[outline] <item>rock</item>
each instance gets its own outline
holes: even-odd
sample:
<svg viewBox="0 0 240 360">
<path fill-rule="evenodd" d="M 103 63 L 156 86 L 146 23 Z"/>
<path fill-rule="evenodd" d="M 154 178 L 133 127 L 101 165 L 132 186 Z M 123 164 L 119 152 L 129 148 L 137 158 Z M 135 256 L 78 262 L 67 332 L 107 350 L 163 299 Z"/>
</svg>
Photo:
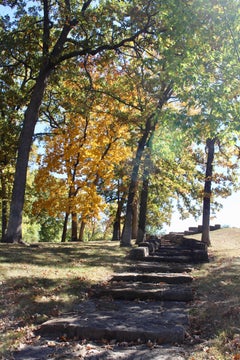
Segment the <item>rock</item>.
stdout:
<svg viewBox="0 0 240 360">
<path fill-rule="evenodd" d="M 133 260 L 141 260 L 148 256 L 149 254 L 149 250 L 147 246 L 144 246 L 140 247 L 132 249 L 131 250 L 129 254 L 129 258 Z"/>
</svg>

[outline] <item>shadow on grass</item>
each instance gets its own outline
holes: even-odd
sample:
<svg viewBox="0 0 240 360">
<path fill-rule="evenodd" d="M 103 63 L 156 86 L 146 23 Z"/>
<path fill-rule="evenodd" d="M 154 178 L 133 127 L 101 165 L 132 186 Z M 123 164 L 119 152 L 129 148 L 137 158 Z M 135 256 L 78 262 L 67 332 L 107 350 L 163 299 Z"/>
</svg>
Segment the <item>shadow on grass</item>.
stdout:
<svg viewBox="0 0 240 360">
<path fill-rule="evenodd" d="M 205 270 L 204 274 L 202 274 L 203 270 L 199 269 L 195 284 L 195 300 L 191 312 L 191 321 L 193 333 L 204 339 L 212 339 L 217 338 L 224 343 L 228 337 L 228 339 L 232 339 L 234 335 L 240 332 L 240 305 L 239 301 L 240 297 L 240 285 L 239 281 L 240 269 L 240 258 L 226 258 L 212 261 Z"/>
<path fill-rule="evenodd" d="M 119 261 L 121 255 L 124 256 L 124 250 L 120 249 L 119 244 L 110 245 L 105 243 L 94 243 L 90 245 L 72 243 L 70 244 L 46 244 L 41 243 L 36 247 L 32 247 L 17 245 L 0 244 L 0 258 L 1 262 L 15 264 L 13 263 L 21 264 L 26 263 L 41 266 L 57 265 L 63 267 L 69 267 L 70 263 L 80 266 L 85 263 L 89 266 L 110 266 L 114 267 Z"/>
<path fill-rule="evenodd" d="M 75 303 L 85 299 L 87 292 L 91 285 L 89 281 L 81 278 L 69 279 L 46 279 L 48 278 L 38 277 L 21 277 L 9 279 L 2 283 L 0 290 L 7 295 L 0 300 L 0 313 L 2 319 L 6 318 L 14 319 L 15 325 L 13 326 L 24 326 L 30 323 L 35 325 L 53 316 L 57 316 L 62 312 L 70 311 Z"/>
<path fill-rule="evenodd" d="M 121 250 L 117 244 L 102 243 L 94 244 L 77 244 L 40 244 L 36 247 L 31 247 L 16 245 L 0 244 L 0 267 L 1 271 L 0 278 L 0 291 L 2 295 L 0 299 L 0 310 L 2 318 L 13 319 L 14 326 L 19 323 L 25 324 L 28 323 L 35 324 L 41 322 L 47 318 L 52 316 L 56 316 L 62 312 L 71 311 L 75 303 L 84 299 L 93 282 L 102 277 L 114 271 L 125 263 L 126 251 Z M 108 268 L 108 272 L 104 271 Z"/>
</svg>

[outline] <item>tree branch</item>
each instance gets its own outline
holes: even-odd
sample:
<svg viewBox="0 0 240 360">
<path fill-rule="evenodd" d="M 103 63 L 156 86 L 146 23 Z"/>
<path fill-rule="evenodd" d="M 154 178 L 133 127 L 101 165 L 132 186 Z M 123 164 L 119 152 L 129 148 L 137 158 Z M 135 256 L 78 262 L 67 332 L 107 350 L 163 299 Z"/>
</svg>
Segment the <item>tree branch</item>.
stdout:
<svg viewBox="0 0 240 360">
<path fill-rule="evenodd" d="M 130 42 L 134 41 L 139 35 L 147 31 L 145 30 L 147 29 L 142 29 L 138 31 L 133 35 L 127 38 L 123 39 L 117 43 L 113 44 L 103 44 L 93 49 L 89 47 L 84 48 L 80 50 L 76 50 L 63 55 L 59 57 L 55 64 L 56 65 L 66 60 L 70 59 L 74 57 L 87 55 L 93 55 L 93 56 L 103 51 L 117 50 L 119 48 Z M 83 45 L 83 44 L 84 43 L 80 44 Z"/>
<path fill-rule="evenodd" d="M 92 1 L 93 0 L 88 0 L 84 2 L 82 7 L 81 11 L 83 14 L 90 5 Z"/>
<path fill-rule="evenodd" d="M 50 31 L 49 13 L 49 5 L 48 0 L 44 0 L 44 20 L 43 39 L 43 56 L 44 58 L 48 56 L 49 50 Z"/>
</svg>

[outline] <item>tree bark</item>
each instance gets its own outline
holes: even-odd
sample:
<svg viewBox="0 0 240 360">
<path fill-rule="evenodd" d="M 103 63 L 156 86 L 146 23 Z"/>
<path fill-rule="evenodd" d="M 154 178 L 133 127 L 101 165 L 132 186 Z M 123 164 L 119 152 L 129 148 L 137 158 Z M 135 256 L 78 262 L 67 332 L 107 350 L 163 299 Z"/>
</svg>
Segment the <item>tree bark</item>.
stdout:
<svg viewBox="0 0 240 360">
<path fill-rule="evenodd" d="M 121 216 L 123 204 L 123 198 L 120 200 L 118 200 L 118 206 L 113 225 L 113 232 L 112 241 L 118 241 L 120 240 L 121 230 Z"/>
<path fill-rule="evenodd" d="M 77 215 L 76 213 L 72 213 L 72 221 L 71 236 L 71 241 L 76 241 L 78 240 L 78 236 L 77 232 L 78 228 L 77 219 Z"/>
<path fill-rule="evenodd" d="M 214 148 L 216 140 L 216 138 L 212 139 L 207 139 L 206 143 L 207 159 L 206 169 L 205 180 L 204 189 L 203 206 L 202 227 L 202 234 L 201 241 L 208 245 L 209 247 L 210 243 L 210 212 L 211 198 L 212 192 L 211 187 L 212 183 L 213 165 L 212 165 L 214 158 Z"/>
<path fill-rule="evenodd" d="M 81 222 L 79 233 L 79 241 L 82 242 L 84 241 L 84 231 L 86 223 L 83 219 Z"/>
<path fill-rule="evenodd" d="M 65 215 L 64 223 L 63 226 L 62 237 L 61 242 L 66 242 L 67 228 L 68 221 L 69 215 L 68 211 Z"/>
<path fill-rule="evenodd" d="M 120 225 L 120 220 L 118 214 L 116 214 L 116 216 L 115 220 L 113 224 L 113 230 L 112 241 L 119 241 L 120 239 L 120 230 L 121 232 Z"/>
<path fill-rule="evenodd" d="M 117 204 L 117 209 L 114 222 L 113 225 L 113 232 L 112 241 L 120 241 L 121 235 L 121 216 L 124 202 L 126 198 L 126 193 L 124 192 L 121 193 L 120 190 L 120 182 L 118 179 L 118 185 Z"/>
<path fill-rule="evenodd" d="M 140 196 L 140 206 L 139 217 L 138 228 L 137 239 L 136 243 L 138 244 L 142 242 L 143 242 L 145 233 L 146 223 L 147 207 L 148 195 L 149 175 L 149 168 L 150 154 L 151 153 L 147 152 L 144 163 L 144 167 L 143 180 L 142 188 Z"/>
<path fill-rule="evenodd" d="M 147 118 L 144 131 L 142 136 L 140 140 L 139 140 L 131 178 L 128 195 L 127 205 L 125 221 L 120 246 L 127 246 L 125 247 L 131 246 L 132 224 L 132 209 L 134 198 L 135 193 L 137 185 L 139 169 L 144 149 L 148 141 L 149 137 L 153 136 L 158 120 L 159 115 L 158 113 L 166 102 L 171 96 L 173 83 L 171 81 L 167 87 L 163 83 L 162 93 L 155 112 L 153 113 Z"/>
<path fill-rule="evenodd" d="M 24 201 L 27 173 L 29 156 L 36 123 L 37 123 L 39 110 L 41 105 L 45 89 L 47 85 L 47 80 L 50 74 L 45 68 L 39 75 L 32 93 L 29 105 L 25 113 L 23 125 L 20 135 L 14 181 L 12 196 L 8 226 L 4 241 L 11 243 L 20 242 L 22 241 L 22 216 Z"/>
<path fill-rule="evenodd" d="M 135 194 L 133 205 L 133 209 L 132 226 L 132 239 L 137 239 L 138 227 L 138 201 L 136 191 Z"/>
<path fill-rule="evenodd" d="M 2 237 L 2 241 L 4 240 L 5 232 L 6 234 L 7 224 L 7 207 L 8 209 L 7 202 L 7 193 L 6 180 L 2 170 L 0 170 L 1 189 L 2 208 L 2 217 L 1 215 L 2 221 L 1 227 L 2 227 L 1 231 Z"/>
<path fill-rule="evenodd" d="M 123 232 L 120 244 L 122 246 L 127 246 L 125 247 L 131 246 L 132 227 L 133 207 L 133 203 L 137 185 L 139 169 L 144 149 L 145 146 L 151 130 L 151 126 L 152 116 L 151 116 L 147 119 L 146 123 L 145 130 L 138 144 L 136 155 L 132 172 L 128 195 L 126 214 Z"/>
</svg>

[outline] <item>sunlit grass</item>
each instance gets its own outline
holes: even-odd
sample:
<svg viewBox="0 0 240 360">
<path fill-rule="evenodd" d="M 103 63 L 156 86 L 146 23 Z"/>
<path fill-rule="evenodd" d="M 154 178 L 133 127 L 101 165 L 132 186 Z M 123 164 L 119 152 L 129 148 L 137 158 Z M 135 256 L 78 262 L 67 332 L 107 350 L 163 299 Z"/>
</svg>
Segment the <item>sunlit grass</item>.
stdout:
<svg viewBox="0 0 240 360">
<path fill-rule="evenodd" d="M 210 260 L 210 264 L 205 264 L 194 272 L 195 278 L 195 287 L 196 291 L 195 298 L 190 314 L 193 338 L 197 344 L 194 351 L 189 359 L 196 360 L 231 360 L 240 359 L 240 258 L 240 229 L 226 229 L 211 232 L 211 247 L 209 248 Z M 199 238 L 198 234 L 195 238 Z"/>
</svg>

